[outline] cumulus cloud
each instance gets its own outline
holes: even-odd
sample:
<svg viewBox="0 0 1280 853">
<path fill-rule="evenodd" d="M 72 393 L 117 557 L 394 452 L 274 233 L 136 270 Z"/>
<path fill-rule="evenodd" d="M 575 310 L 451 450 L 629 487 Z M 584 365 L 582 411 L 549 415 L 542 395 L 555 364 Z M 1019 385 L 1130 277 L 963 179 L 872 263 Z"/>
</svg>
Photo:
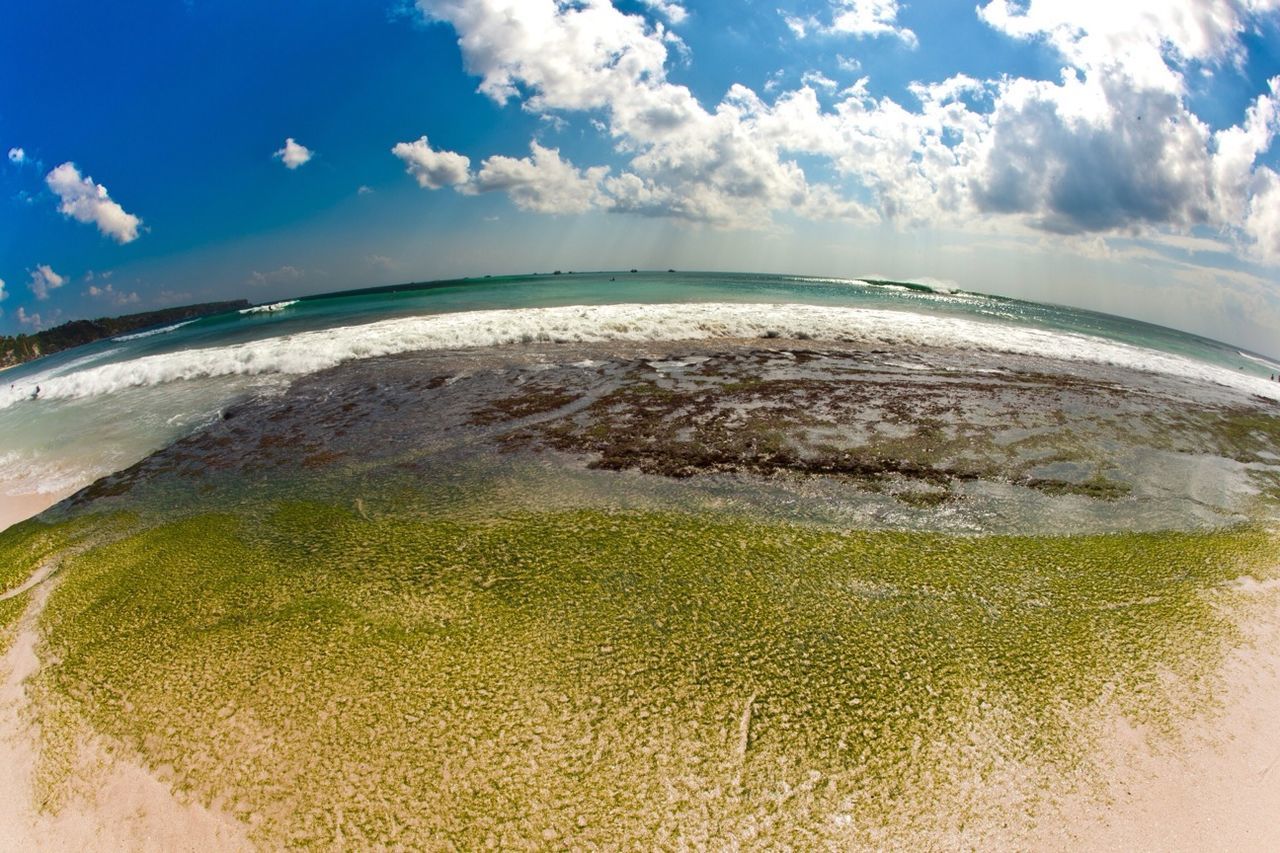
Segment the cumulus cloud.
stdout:
<svg viewBox="0 0 1280 853">
<path fill-rule="evenodd" d="M 46 184 L 60 199 L 59 211 L 83 223 L 94 223 L 102 234 L 109 236 L 123 245 L 137 239 L 141 221 L 138 217 L 125 211 L 118 203 L 111 199 L 105 186 L 97 183 L 90 177 L 82 175 L 73 162 L 65 162 L 46 175 Z"/>
<path fill-rule="evenodd" d="M 467 183 L 470 179 L 470 161 L 468 157 L 451 151 L 432 149 L 425 134 L 416 141 L 397 143 L 390 152 L 406 164 L 406 172 L 414 177 L 420 187 L 427 189 L 438 189 L 448 186 L 455 186 Z"/>
<path fill-rule="evenodd" d="M 2 279 L 0 279 L 0 302 L 4 301 L 8 295 L 5 289 L 5 281 Z"/>
<path fill-rule="evenodd" d="M 536 115 L 580 114 L 606 135 L 626 162 L 622 167 L 578 166 L 535 142 L 528 158 L 490 157 L 468 181 L 455 163 L 450 184 L 436 178 L 423 185 L 452 185 L 464 192 L 503 189 L 524 209 L 554 211 L 597 209 L 679 218 L 726 227 L 768 227 L 777 212 L 965 228 L 1007 224 L 1051 234 L 1142 236 L 1217 231 L 1263 258 L 1280 262 L 1280 176 L 1261 163 L 1280 126 L 1276 84 L 1259 96 L 1239 125 L 1215 132 L 1190 109 L 1184 73 L 1240 62 L 1243 35 L 1263 15 L 1280 7 L 1280 0 L 1135 0 L 1131 3 L 986 0 L 977 10 L 983 22 L 1012 39 L 1035 40 L 1057 52 L 1064 70 L 1054 79 L 956 77 L 914 84 L 908 100 L 871 96 L 866 78 L 836 93 L 827 77 L 810 73 L 797 88 L 765 96 L 735 84 L 719 103 L 707 107 L 666 75 L 672 36 L 662 22 L 619 10 L 606 0 L 575 3 L 535 0 L 416 0 L 423 15 L 454 27 L 467 70 L 479 79 L 478 90 L 501 105 L 513 100 Z M 915 35 L 900 24 L 897 0 L 832 0 L 827 18 L 787 18 L 796 35 L 890 36 L 914 45 Z M 835 179 L 814 180 L 800 163 L 815 162 Z"/>
<path fill-rule="evenodd" d="M 1256 176 L 1254 192 L 1250 199 L 1243 229 L 1254 244 L 1261 259 L 1269 263 L 1280 264 L 1280 175 L 1268 167 L 1263 167 Z"/>
<path fill-rule="evenodd" d="M 26 153 L 22 147 L 13 147 L 8 150 L 7 156 L 10 162 L 20 165 L 27 161 Z"/>
<path fill-rule="evenodd" d="M 672 0 L 641 0 L 644 6 L 668 19 L 672 24 L 680 24 L 688 17 L 687 9 L 679 2 Z"/>
<path fill-rule="evenodd" d="M 314 157 L 314 152 L 298 142 L 294 138 L 289 137 L 282 148 L 273 153 L 273 157 L 282 161 L 286 168 L 294 170 L 309 162 Z"/>
<path fill-rule="evenodd" d="M 1158 89 L 1139 90 L 1123 86 L 1108 78 L 1080 81 L 1071 76 L 1061 85 L 1021 82 L 1002 85 L 997 110 L 988 118 L 989 143 L 984 147 L 971 183 L 975 203 L 980 211 L 1028 214 L 1033 223 L 1048 230 L 1068 233 L 1112 230 L 1141 225 L 1167 225 L 1185 229 L 1210 221 L 1209 131 L 1203 123 L 1188 113 L 1175 95 Z M 1097 112 L 1081 114 L 1074 109 L 1077 104 Z"/>
<path fill-rule="evenodd" d="M 812 31 L 821 30 L 821 25 L 814 16 L 801 17 L 789 14 L 779 10 L 783 17 L 784 22 L 796 38 L 803 39 Z"/>
<path fill-rule="evenodd" d="M 824 23 L 817 16 L 809 15 L 802 17 L 779 10 L 784 22 L 796 38 L 803 39 L 812 35 L 850 35 L 860 38 L 887 36 L 898 38 L 913 49 L 917 44 L 917 37 L 912 30 L 898 25 L 897 17 L 900 11 L 898 0 L 832 0 L 830 22 Z"/>
<path fill-rule="evenodd" d="M 15 315 L 20 324 L 38 329 L 42 328 L 44 324 L 39 313 L 28 314 L 23 307 L 19 306 Z"/>
<path fill-rule="evenodd" d="M 60 288 L 65 284 L 65 278 L 57 273 L 48 265 L 38 265 L 35 269 L 30 271 L 30 280 L 29 287 L 32 293 L 37 299 L 42 301 L 48 298 L 50 291 Z"/>
<path fill-rule="evenodd" d="M 829 28 L 829 32 L 849 34 L 859 37 L 889 36 L 898 38 L 908 45 L 915 47 L 918 39 L 912 30 L 898 25 L 897 18 L 900 10 L 897 0 L 838 0 L 833 6 L 833 18 Z"/>
<path fill-rule="evenodd" d="M 558 149 L 545 148 L 534 141 L 531 145 L 531 157 L 515 158 L 497 155 L 485 160 L 468 190 L 478 192 L 505 191 L 520 209 L 543 213 L 582 213 L 598 205 L 599 197 L 599 184 L 609 171 L 608 167 L 594 167 L 583 171 L 562 159 Z"/>
<path fill-rule="evenodd" d="M 1206 63 L 1238 62 L 1244 55 L 1240 38 L 1255 17 L 1280 8 L 1276 0 L 1197 0 L 1193 3 L 1170 0 L 1082 0 L 1074 2 L 990 0 L 978 9 L 980 17 L 995 29 L 1018 39 L 1041 39 L 1057 49 L 1074 68 L 1124 74 L 1136 87 L 1180 92 L 1185 88 L 1181 69 L 1187 62 Z"/>
<path fill-rule="evenodd" d="M 85 292 L 90 298 L 105 300 L 116 306 L 123 306 L 137 304 L 141 299 L 135 291 L 124 292 L 115 290 L 111 283 L 101 287 L 91 284 Z"/>
<path fill-rule="evenodd" d="M 251 271 L 248 279 L 248 283 L 259 286 L 264 285 L 297 281 L 304 276 L 304 271 L 292 265 L 284 265 L 276 269 L 264 272 L 256 270 Z"/>
<path fill-rule="evenodd" d="M 832 79 L 828 77 L 820 71 L 807 71 L 802 76 L 801 81 L 804 85 L 829 92 L 833 92 L 838 88 L 838 84 Z"/>
</svg>

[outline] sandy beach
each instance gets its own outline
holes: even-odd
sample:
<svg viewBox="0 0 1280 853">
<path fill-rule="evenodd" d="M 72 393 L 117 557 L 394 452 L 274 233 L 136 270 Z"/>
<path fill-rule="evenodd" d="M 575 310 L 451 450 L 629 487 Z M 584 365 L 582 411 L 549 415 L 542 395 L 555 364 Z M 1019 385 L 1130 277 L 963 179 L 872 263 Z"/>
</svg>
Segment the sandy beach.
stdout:
<svg viewBox="0 0 1280 853">
<path fill-rule="evenodd" d="M 1187 725 L 1179 735 L 1185 745 L 1182 749 L 1153 748 L 1148 733 L 1121 718 L 1114 720 L 1110 747 L 1115 768 L 1108 782 L 1111 804 L 1080 803 L 1065 810 L 1058 830 L 1065 845 L 1079 849 L 1115 851 L 1273 851 L 1280 848 L 1280 685 L 1280 611 L 1276 590 L 1272 590 L 1270 612 L 1249 625 L 1253 645 L 1233 651 L 1225 666 L 1226 690 L 1219 713 Z M 1050 839 L 1044 849 L 1063 848 Z"/>
<path fill-rule="evenodd" d="M 1272 851 L 1280 844 L 1280 744 L 1274 735 L 1280 728 L 1280 605 L 1252 625 L 1256 645 L 1231 654 L 1222 708 L 1181 732 L 1185 748 L 1153 750 L 1146 734 L 1121 718 L 1112 719 L 1113 736 L 1104 744 L 1112 770 L 1105 784 L 1106 795 L 1066 799 L 1051 811 L 1034 814 L 1030 825 L 993 812 L 966 831 L 923 840 L 946 849 L 997 848 L 1046 850 L 1155 851 Z M 40 809 L 36 778 L 41 740 L 26 696 L 27 680 L 38 671 L 40 649 L 34 618 L 50 590 L 39 592 L 0 664 L 0 759 L 7 770 L 0 778 L 0 851 L 191 851 L 255 849 L 243 824 L 228 815 L 176 795 L 166 780 L 120 746 L 84 730 L 69 752 L 75 775 L 67 798 L 53 814 Z M 993 788 L 972 793 L 981 802 L 1018 801 L 1019 791 Z M 997 775 L 992 784 L 1009 785 Z"/>
<path fill-rule="evenodd" d="M 0 530 L 36 515 L 52 506 L 67 495 L 54 493 L 31 493 L 18 495 L 0 495 Z"/>
<path fill-rule="evenodd" d="M 707 844 L 772 840 L 871 849 L 1268 850 L 1280 841 L 1272 815 L 1280 812 L 1280 588 L 1256 551 L 1270 533 L 1170 536 L 1166 526 L 1200 528 L 1251 512 L 1248 472 L 1266 464 L 1265 421 L 1229 390 L 1143 376 L 1144 396 L 1125 394 L 1133 373 L 1005 356 L 994 373 L 985 354 L 877 351 L 777 339 L 714 344 L 545 345 L 486 352 L 403 355 L 301 379 L 284 395 L 244 402 L 219 421 L 84 491 L 55 514 L 20 618 L 9 622 L 0 739 L 6 764 L 0 849 L 224 849 L 378 839 L 396 827 L 422 843 L 501 819 L 505 841 L 652 839 L 647 815 Z M 364 623 L 284 622 L 253 602 L 307 602 L 317 589 L 339 598 L 367 586 L 352 601 L 399 626 L 382 647 L 364 645 Z M 88 514 L 112 540 L 114 510 L 141 520 L 139 539 L 105 561 L 79 558 L 75 517 Z M 528 567 L 591 564 L 614 547 L 628 552 L 626 573 L 609 564 L 515 594 Z M 327 722 L 354 714 L 401 753 L 367 752 L 359 768 L 344 759 L 357 746 Z M 602 778 L 574 794 L 580 772 L 625 779 L 632 810 L 595 812 Z M 470 804 L 464 791 L 509 790 L 543 816 Z M 991 552 L 970 548 L 977 533 L 1027 534 Z M 8 504 L 11 519 L 46 508 L 54 496 L 31 496 Z M 225 526 L 266 526 L 263 553 Z M 387 592 L 383 579 L 423 573 L 438 580 Z M 1210 560 L 1251 564 L 1183 583 Z M 235 626 L 233 657 L 208 626 Z M 829 557 L 861 537 L 875 544 L 847 559 Z M 878 566 L 888 574 L 842 578 L 850 566 Z M 845 741 L 862 742 L 862 762 L 842 759 Z M 686 610 L 693 620 L 676 636 L 666 620 Z M 1064 644 L 1025 655 L 1050 630 Z M 735 634 L 739 612 L 755 613 L 751 632 Z M 879 625 L 865 646 L 841 639 Z M 472 600 L 499 608 L 476 622 Z M 1110 591 L 1115 572 L 1142 579 Z M 453 624 L 474 639 L 452 648 Z M 872 706 L 871 728 L 849 719 Z M 655 655 L 670 672 L 654 680 Z"/>
</svg>

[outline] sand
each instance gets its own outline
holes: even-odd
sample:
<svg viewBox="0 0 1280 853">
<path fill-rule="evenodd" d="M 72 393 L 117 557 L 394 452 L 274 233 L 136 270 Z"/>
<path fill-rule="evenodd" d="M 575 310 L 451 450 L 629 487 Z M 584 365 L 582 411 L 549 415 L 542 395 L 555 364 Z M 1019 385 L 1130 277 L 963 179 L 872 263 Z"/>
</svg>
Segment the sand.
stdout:
<svg viewBox="0 0 1280 853">
<path fill-rule="evenodd" d="M 31 719 L 28 681 L 40 667 L 37 617 L 57 579 L 39 585 L 10 645 L 0 661 L 0 791 L 0 851 L 198 851 L 249 850 L 245 825 L 197 804 L 180 802 L 169 788 L 144 767 L 123 757 L 94 734 L 85 736 L 71 749 L 71 797 L 54 813 L 39 808 L 35 781 L 40 760 L 38 722 Z"/>
<path fill-rule="evenodd" d="M 1185 745 L 1177 751 L 1152 751 L 1145 733 L 1117 717 L 1104 743 L 1113 765 L 1108 797 L 1081 796 L 1052 815 L 1044 815 L 1029 839 L 1031 848 L 1131 851 L 1280 850 L 1280 687 L 1280 591 L 1258 589 L 1273 604 L 1250 626 L 1253 643 L 1233 653 L 1227 664 L 1223 708 L 1184 730 Z M 37 615 L 58 579 L 56 575 L 38 585 L 13 642 L 0 662 L 0 803 L 0 850 L 250 850 L 245 824 L 198 804 L 180 802 L 163 781 L 99 736 L 86 733 L 74 751 L 74 794 L 55 814 L 41 813 L 34 801 L 39 738 L 30 719 L 27 683 L 41 665 Z M 1003 802 L 998 790 L 981 793 L 982 801 Z M 1002 833 L 996 832 L 983 846 L 998 850 Z M 1021 848 L 1029 837 L 1017 832 Z"/>
<path fill-rule="evenodd" d="M 12 525 L 34 516 L 52 506 L 70 493 L 35 493 L 14 495 L 0 494 L 0 531 Z"/>
<path fill-rule="evenodd" d="M 1108 807 L 1082 803 L 1066 811 L 1065 837 L 1073 848 L 1101 851 L 1280 851 L 1280 652 L 1280 602 L 1263 618 L 1251 624 L 1253 645 L 1233 653 L 1227 663 L 1223 713 L 1203 728 L 1191 725 L 1182 732 L 1187 746 L 1175 754 L 1153 752 L 1145 733 L 1118 719 L 1110 739 L 1115 771 L 1110 782 L 1113 801 Z M 1061 848 L 1062 844 L 1048 843 L 1044 846 Z"/>
<path fill-rule="evenodd" d="M 984 845 L 978 836 L 935 840 L 939 849 L 964 849 L 978 844 L 989 849 L 1014 846 L 1050 850 L 1280 850 L 1280 619 L 1280 591 L 1259 588 L 1257 601 L 1269 604 L 1252 625 L 1252 644 L 1233 653 L 1226 666 L 1222 708 L 1186 724 L 1180 748 L 1152 747 L 1146 733 L 1104 708 L 1098 710 L 1109 723 L 1102 747 L 1112 768 L 1104 798 L 1082 795 L 1063 804 L 1060 811 L 1041 815 L 1029 835 L 992 833 Z M 38 732 L 33 728 L 28 678 L 42 665 L 37 615 L 58 577 L 56 573 L 33 584 L 33 601 L 0 665 L 0 850 L 229 850 L 249 848 L 248 827 L 233 817 L 177 798 L 166 783 L 119 746 L 85 730 L 74 748 L 75 792 L 53 815 L 37 808 L 35 779 L 41 758 Z M 44 510 L 62 495 L 0 496 L 0 528 Z M 1025 821 L 1023 814 L 999 806 L 1018 802 L 1000 790 L 979 792 L 980 801 L 993 803 L 992 823 Z M 733 736 L 744 754 L 752 738 L 753 700 L 745 695 Z M 284 443 L 282 451 L 297 456 L 295 445 Z"/>
</svg>

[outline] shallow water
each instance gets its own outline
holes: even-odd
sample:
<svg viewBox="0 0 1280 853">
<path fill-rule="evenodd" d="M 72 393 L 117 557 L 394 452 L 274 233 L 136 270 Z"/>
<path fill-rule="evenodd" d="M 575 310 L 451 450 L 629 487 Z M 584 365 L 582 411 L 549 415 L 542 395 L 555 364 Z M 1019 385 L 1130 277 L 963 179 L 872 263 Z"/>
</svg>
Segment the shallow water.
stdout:
<svg viewBox="0 0 1280 853">
<path fill-rule="evenodd" d="M 1070 360 L 1185 375 L 1248 393 L 1280 398 L 1280 386 L 1267 382 L 1268 364 L 1227 345 L 1167 329 L 1091 312 L 960 292 L 942 292 L 919 285 L 870 284 L 862 281 L 737 274 L 644 272 L 479 279 L 313 297 L 273 304 L 270 311 L 228 313 L 103 341 L 6 371 L 0 390 L 0 496 L 39 493 L 66 494 L 139 459 L 213 419 L 233 400 L 280 390 L 296 377 L 350 360 L 418 349 L 469 347 L 538 340 L 663 340 L 787 334 L 858 341 L 868 345 L 956 347 L 1051 355 Z M 566 306 L 596 306 L 579 312 Z"/>
</svg>

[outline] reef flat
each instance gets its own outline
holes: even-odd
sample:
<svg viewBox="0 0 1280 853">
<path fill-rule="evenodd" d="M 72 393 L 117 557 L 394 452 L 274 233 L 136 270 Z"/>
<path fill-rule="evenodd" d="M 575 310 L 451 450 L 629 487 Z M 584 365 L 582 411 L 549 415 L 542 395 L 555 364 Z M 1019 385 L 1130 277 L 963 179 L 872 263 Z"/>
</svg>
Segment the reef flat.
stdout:
<svg viewBox="0 0 1280 853">
<path fill-rule="evenodd" d="M 0 603 L 10 629 L 23 614 L 39 626 L 41 665 L 27 687 L 42 746 L 34 784 L 45 809 L 60 809 L 83 783 L 63 746 L 88 731 L 140 762 L 181 797 L 234 817 L 258 846 L 498 848 L 1021 846 L 1070 842 L 1073 830 L 1053 818 L 1066 800 L 1110 797 L 1105 733 L 1122 718 L 1177 751 L 1189 724 L 1211 725 L 1223 694 L 1223 664 L 1276 594 L 1274 514 L 1280 423 L 1274 404 L 1185 380 L 1025 357 L 867 349 L 774 340 L 696 345 L 533 345 L 494 351 L 408 355 L 340 367 L 227 411 L 224 419 L 86 490 L 40 518 L 0 533 L 0 586 L 14 592 L 43 570 L 52 589 L 38 611 L 24 593 Z"/>
</svg>

